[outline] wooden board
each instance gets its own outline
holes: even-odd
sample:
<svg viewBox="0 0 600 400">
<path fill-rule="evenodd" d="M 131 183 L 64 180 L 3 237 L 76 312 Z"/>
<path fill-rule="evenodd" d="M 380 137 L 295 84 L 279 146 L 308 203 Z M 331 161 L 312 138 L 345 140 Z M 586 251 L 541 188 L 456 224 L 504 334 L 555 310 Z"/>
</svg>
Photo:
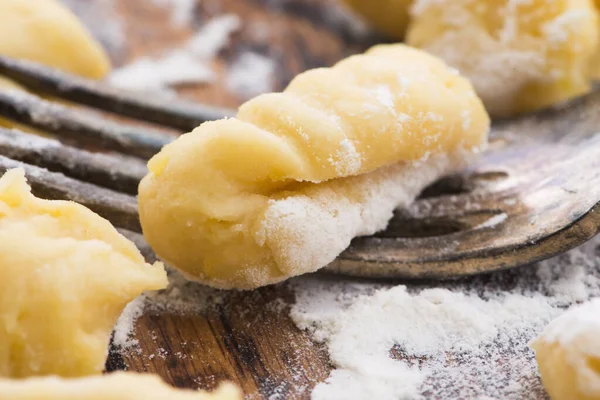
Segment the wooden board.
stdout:
<svg viewBox="0 0 600 400">
<path fill-rule="evenodd" d="M 168 312 L 147 312 L 137 320 L 134 334 L 140 345 L 129 351 L 120 351 L 112 345 L 106 371 L 121 369 L 157 373 L 168 382 L 179 387 L 211 389 L 225 379 L 241 385 L 247 399 L 307 399 L 314 385 L 326 379 L 332 367 L 324 347 L 312 342 L 308 334 L 297 329 L 289 317 L 289 304 L 293 302 L 293 294 L 283 285 L 247 292 L 230 294 L 225 302 L 202 313 L 179 315 Z M 142 55 L 159 55 L 183 43 L 202 23 L 218 15 L 232 12 L 243 19 L 243 29 L 234 35 L 232 44 L 224 49 L 212 63 L 219 77 L 214 84 L 178 88 L 179 95 L 207 104 L 235 107 L 243 101 L 225 88 L 226 69 L 242 52 L 251 51 L 266 55 L 277 62 L 272 84 L 275 90 L 281 90 L 298 73 L 311 68 L 330 65 L 350 54 L 357 53 L 382 40 L 372 33 L 357 36 L 335 13 L 335 1 L 317 0 L 203 0 L 197 4 L 193 25 L 177 27 L 171 24 L 169 12 L 147 0 L 114 1 L 114 13 L 106 6 L 112 2 L 97 0 L 71 0 L 67 1 L 109 50 L 115 66 L 123 65 Z M 99 16 L 111 19 L 123 29 L 126 40 L 121 43 L 106 32 L 106 25 L 98 21 Z"/>
</svg>

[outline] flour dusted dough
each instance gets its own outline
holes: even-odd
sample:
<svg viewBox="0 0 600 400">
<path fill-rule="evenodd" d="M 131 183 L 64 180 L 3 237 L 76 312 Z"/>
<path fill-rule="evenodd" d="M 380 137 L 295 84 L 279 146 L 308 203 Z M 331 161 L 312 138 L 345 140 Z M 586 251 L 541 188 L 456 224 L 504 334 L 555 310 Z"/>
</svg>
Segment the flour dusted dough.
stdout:
<svg viewBox="0 0 600 400">
<path fill-rule="evenodd" d="M 555 320 L 533 341 L 531 346 L 535 351 L 542 380 L 552 400 L 600 400 L 600 299 L 596 299 L 569 310 Z"/>
<path fill-rule="evenodd" d="M 344 2 L 381 32 L 389 36 L 400 40 L 404 37 L 409 20 L 409 7 L 413 0 L 344 0 Z"/>
<path fill-rule="evenodd" d="M 144 291 L 160 289 L 167 285 L 166 273 L 159 262 L 153 266 L 146 264 L 136 247 L 121 235 L 105 220 L 81 205 L 72 202 L 43 200 L 32 196 L 21 169 L 8 171 L 0 181 L 0 376 L 17 377 L 52 374 L 70 377 L 98 373 L 103 370 L 112 328 L 125 305 Z"/>
<path fill-rule="evenodd" d="M 412 9 L 412 20 L 407 36 L 407 42 L 442 58 L 470 79 L 491 115 L 504 116 L 538 109 L 588 92 L 593 71 L 593 58 L 599 50 L 599 37 L 598 14 L 591 0 L 417 0 Z"/>
<path fill-rule="evenodd" d="M 192 279 L 223 288 L 254 288 L 318 269 L 329 263 L 348 246 L 353 237 L 372 233 L 385 227 L 395 205 L 410 202 L 421 188 L 439 176 L 463 165 L 470 155 L 485 145 L 489 124 L 488 116 L 468 81 L 434 57 L 403 45 L 375 46 L 365 54 L 350 57 L 329 68 L 311 70 L 296 77 L 284 92 L 262 95 L 242 105 L 236 118 L 206 123 L 168 145 L 149 161 L 149 173 L 140 184 L 139 196 L 140 216 L 145 236 L 157 254 Z"/>
<path fill-rule="evenodd" d="M 129 372 L 114 372 L 106 375 L 73 379 L 66 379 L 54 377 L 31 378 L 23 380 L 14 380 L 0 379 L 0 398 L 4 400 L 242 400 L 241 392 L 233 384 L 223 384 L 214 392 L 197 391 L 178 389 L 169 386 L 156 376 Z"/>
<path fill-rule="evenodd" d="M 101 78 L 107 74 L 110 68 L 108 59 L 102 48 L 89 34 L 74 15 L 58 0 L 0 0 L 0 55 L 33 61 L 84 77 L 96 79 Z"/>
</svg>

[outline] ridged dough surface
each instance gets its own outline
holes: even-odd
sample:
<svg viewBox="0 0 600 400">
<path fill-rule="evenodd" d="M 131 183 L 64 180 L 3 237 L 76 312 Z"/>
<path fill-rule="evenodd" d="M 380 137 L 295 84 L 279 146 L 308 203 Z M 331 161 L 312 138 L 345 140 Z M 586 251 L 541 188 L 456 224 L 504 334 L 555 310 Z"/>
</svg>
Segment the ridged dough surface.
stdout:
<svg viewBox="0 0 600 400">
<path fill-rule="evenodd" d="M 59 0 L 0 0 L 0 55 L 37 62 L 70 73 L 93 79 L 103 78 L 110 70 L 109 60 L 102 48 L 90 35 L 76 17 Z"/>
<path fill-rule="evenodd" d="M 594 71 L 594 59 L 600 48 L 598 14 L 591 0 L 417 0 L 412 9 L 412 19 L 407 36 L 407 43 L 425 50 L 442 58 L 471 80 L 476 90 L 492 116 L 506 116 L 538 109 L 589 92 Z"/>
<path fill-rule="evenodd" d="M 0 379 L 0 398 L 4 400 L 242 400 L 241 391 L 231 384 L 222 384 L 215 392 L 196 391 L 173 388 L 162 381 L 158 376 L 128 372 L 116 372 L 105 375 L 73 379 L 66 379 L 54 377 L 32 378 L 21 380 L 14 380 Z"/>
<path fill-rule="evenodd" d="M 101 372 L 104 368 L 111 332 L 125 305 L 144 291 L 160 289 L 166 286 L 167 280 L 163 266 L 159 262 L 153 266 L 146 264 L 136 247 L 116 231 L 109 222 L 81 205 L 72 202 L 43 200 L 33 196 L 21 170 L 10 170 L 0 180 L 0 307 L 0 377 L 24 377 L 39 375 L 81 376 Z"/>
<path fill-rule="evenodd" d="M 295 78 L 284 92 L 262 95 L 242 105 L 236 118 L 206 123 L 168 145 L 149 161 L 149 174 L 141 181 L 139 193 L 140 216 L 145 237 L 159 256 L 192 279 L 223 288 L 251 288 L 280 281 L 288 277 L 316 270 L 331 262 L 349 243 L 352 237 L 384 228 L 394 208 L 388 197 L 400 196 L 398 203 L 444 172 L 463 164 L 463 156 L 479 151 L 485 145 L 489 123 L 488 116 L 468 81 L 434 57 L 403 45 L 375 46 L 365 54 L 350 57 L 332 67 L 308 71 Z M 418 169 L 407 187 L 396 179 L 405 169 L 421 163 L 427 170 L 426 179 L 419 179 Z M 393 182 L 375 221 L 370 221 L 368 209 L 376 208 L 379 197 L 373 194 L 384 189 L 388 181 Z M 400 164 L 391 170 L 381 168 Z"/>
<path fill-rule="evenodd" d="M 531 346 L 535 351 L 539 369 L 543 383 L 552 400 L 600 400 L 600 299 L 595 299 L 569 310 L 550 323 L 546 329 L 532 342 Z"/>
</svg>

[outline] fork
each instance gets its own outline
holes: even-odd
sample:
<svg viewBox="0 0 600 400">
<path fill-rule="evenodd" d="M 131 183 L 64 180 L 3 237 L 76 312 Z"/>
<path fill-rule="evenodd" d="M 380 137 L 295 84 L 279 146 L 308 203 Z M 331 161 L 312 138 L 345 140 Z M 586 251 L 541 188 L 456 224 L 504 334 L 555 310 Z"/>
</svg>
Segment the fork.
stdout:
<svg viewBox="0 0 600 400">
<path fill-rule="evenodd" d="M 371 278 L 400 278 L 445 279 L 526 265 L 564 252 L 590 239 L 600 231 L 600 90 L 554 108 L 510 120 L 493 123 L 489 149 L 478 162 L 460 175 L 445 178 L 426 189 L 411 208 L 404 210 L 397 210 L 387 229 L 371 237 L 358 238 L 333 262 L 325 268 L 325 272 Z M 0 173 L 15 167 L 23 167 L 35 194 L 44 198 L 72 200 L 81 203 L 109 220 L 126 236 L 133 240 L 148 260 L 156 258 L 143 239 L 137 212 L 137 185 L 146 172 L 145 161 L 175 137 L 173 133 L 190 131 L 202 122 L 235 115 L 231 110 L 128 93 L 32 63 L 0 56 L 0 73 L 47 98 L 64 100 L 86 108 L 72 108 L 29 93 L 12 90 L 0 90 L 0 115 L 20 123 L 56 135 L 60 141 L 30 134 L 17 130 L 0 129 Z M 113 118 L 111 114 L 138 120 L 144 124 Z"/>
</svg>

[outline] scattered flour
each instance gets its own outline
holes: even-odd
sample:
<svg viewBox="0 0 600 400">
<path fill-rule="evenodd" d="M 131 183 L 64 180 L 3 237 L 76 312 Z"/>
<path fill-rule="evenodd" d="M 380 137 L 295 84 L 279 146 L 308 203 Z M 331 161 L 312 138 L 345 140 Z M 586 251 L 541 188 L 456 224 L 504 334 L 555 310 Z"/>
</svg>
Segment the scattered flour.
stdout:
<svg viewBox="0 0 600 400">
<path fill-rule="evenodd" d="M 204 59 L 210 59 L 216 56 L 220 50 L 227 46 L 231 35 L 239 30 L 242 24 L 241 20 L 237 15 L 231 14 L 224 14 L 209 21 L 192 37 L 188 44 L 189 50 L 197 57 Z"/>
<path fill-rule="evenodd" d="M 155 60 L 148 57 L 143 57 L 128 65 L 111 73 L 109 80 L 110 84 L 122 89 L 146 91 L 158 91 L 174 85 L 190 84 L 211 82 L 215 80 L 215 75 L 212 69 L 203 61 L 196 58 L 188 52 L 183 50 L 174 50 L 161 59 Z"/>
<path fill-rule="evenodd" d="M 176 85 L 206 83 L 214 81 L 216 76 L 209 62 L 224 47 L 228 44 L 231 34 L 240 29 L 241 22 L 238 16 L 227 14 L 212 19 L 203 26 L 182 48 L 172 50 L 159 59 L 143 57 L 126 66 L 115 71 L 109 76 L 109 83 L 114 86 L 129 90 L 148 91 L 166 91 L 168 87 Z"/>
<path fill-rule="evenodd" d="M 527 345 L 548 323 L 569 307 L 600 295 L 600 236 L 575 250 L 531 266 L 450 282 L 425 283 L 417 282 L 405 285 L 322 276 L 306 276 L 293 279 L 289 284 L 295 293 L 297 302 L 291 308 L 291 316 L 299 328 L 308 330 L 314 340 L 325 344 L 335 368 L 325 382 L 318 383 L 312 392 L 312 400 L 371 399 L 384 400 L 436 398 L 441 399 L 460 398 L 487 399 L 545 399 L 545 392 L 539 380 L 534 355 Z M 143 295 L 128 305 L 115 328 L 114 343 L 119 347 L 135 350 L 137 342 L 131 336 L 136 318 L 144 312 L 168 312 L 177 314 L 202 313 L 215 304 L 222 304 L 230 293 L 209 288 L 187 281 L 180 274 L 169 272 L 170 286 L 162 291 Z M 304 391 L 305 387 L 297 388 L 290 383 L 271 393 L 273 399 L 284 398 L 285 393 Z M 267 306 L 286 313 L 287 304 L 280 299 Z M 167 352 L 160 350 L 149 358 L 165 358 Z"/>
<path fill-rule="evenodd" d="M 136 350 L 139 343 L 133 336 L 135 331 L 135 324 L 138 318 L 146 312 L 153 313 L 167 312 L 177 315 L 199 314 L 214 306 L 222 303 L 227 296 L 227 292 L 209 288 L 187 280 L 176 271 L 168 270 L 169 285 L 165 289 L 155 292 L 147 292 L 138 297 L 128 304 L 115 325 L 113 332 L 113 345 L 123 350 Z"/>
<path fill-rule="evenodd" d="M 123 311 L 118 320 L 114 328 L 113 343 L 114 345 L 123 350 L 129 349 L 138 345 L 139 341 L 133 337 L 135 323 L 138 318 L 143 314 L 143 310 L 146 298 L 146 294 L 142 294 L 128 304 Z"/>
<path fill-rule="evenodd" d="M 379 399 L 463 398 L 494 399 L 543 399 L 545 395 L 538 378 L 534 356 L 527 344 L 548 322 L 563 312 L 564 308 L 600 294 L 600 239 L 596 239 L 573 251 L 529 267 L 461 280 L 453 283 L 399 285 L 310 277 L 296 278 L 292 284 L 297 297 L 290 314 L 299 328 L 309 330 L 314 339 L 326 345 L 335 368 L 326 381 L 317 385 L 312 394 L 312 399 Z"/>
<path fill-rule="evenodd" d="M 496 226 L 500 224 L 506 220 L 508 216 L 506 213 L 500 213 L 490 218 L 484 222 L 474 228 L 475 229 L 491 228 Z"/>
<path fill-rule="evenodd" d="M 254 52 L 243 52 L 230 67 L 228 72 L 226 84 L 227 89 L 242 99 L 249 99 L 263 93 L 272 91 L 273 84 L 272 79 L 275 68 L 275 63 L 271 58 Z"/>
<path fill-rule="evenodd" d="M 190 25 L 193 21 L 194 9 L 198 0 L 151 0 L 154 4 L 161 7 L 170 9 L 171 15 L 171 23 L 176 26 L 183 26 Z"/>
</svg>

